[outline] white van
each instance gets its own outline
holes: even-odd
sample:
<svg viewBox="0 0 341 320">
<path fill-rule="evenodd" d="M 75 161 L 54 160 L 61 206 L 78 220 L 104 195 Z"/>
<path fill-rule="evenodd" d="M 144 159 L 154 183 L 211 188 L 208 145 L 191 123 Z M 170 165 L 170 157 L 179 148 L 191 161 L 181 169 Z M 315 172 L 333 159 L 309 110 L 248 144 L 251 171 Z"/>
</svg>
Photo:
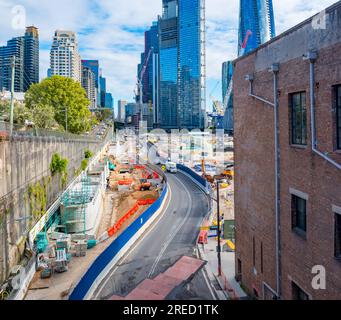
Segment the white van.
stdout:
<svg viewBox="0 0 341 320">
<path fill-rule="evenodd" d="M 177 173 L 177 167 L 176 163 L 168 161 L 166 164 L 166 170 L 169 172 L 173 173 Z"/>
</svg>

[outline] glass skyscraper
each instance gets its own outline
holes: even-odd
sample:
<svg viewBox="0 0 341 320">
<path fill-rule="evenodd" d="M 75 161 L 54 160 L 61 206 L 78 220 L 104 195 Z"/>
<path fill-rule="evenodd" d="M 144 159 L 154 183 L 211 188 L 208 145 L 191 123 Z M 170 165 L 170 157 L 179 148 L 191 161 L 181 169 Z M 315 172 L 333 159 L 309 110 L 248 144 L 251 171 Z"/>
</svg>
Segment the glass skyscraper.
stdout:
<svg viewBox="0 0 341 320">
<path fill-rule="evenodd" d="M 225 108 L 224 121 L 224 129 L 230 131 L 234 130 L 233 129 L 233 94 L 231 90 L 232 81 L 233 73 L 233 65 L 232 61 L 227 61 L 222 64 L 222 98 L 223 104 L 226 109 Z"/>
<path fill-rule="evenodd" d="M 14 88 L 15 92 L 23 92 L 27 91 L 31 84 L 38 83 L 39 81 L 39 40 L 38 29 L 33 26 L 26 28 L 25 36 L 14 38 L 8 41 L 6 46 L 0 47 L 0 90 L 4 89 L 10 91 L 11 87 L 11 60 L 15 55 L 15 75 Z"/>
<path fill-rule="evenodd" d="M 161 128 L 169 129 L 174 128 L 185 128 L 189 129 L 198 128 L 204 128 L 205 112 L 205 18 L 205 13 L 204 0 L 163 0 L 163 13 L 162 18 L 159 18 L 159 61 L 160 67 L 159 84 L 159 107 L 160 111 L 159 118 L 159 123 Z"/>
<path fill-rule="evenodd" d="M 177 0 L 163 0 L 163 15 L 159 19 L 159 74 L 159 111 L 158 122 L 161 128 L 167 129 L 178 128 L 178 44 L 178 17 Z"/>
<path fill-rule="evenodd" d="M 275 36 L 275 28 L 273 6 L 272 0 L 240 0 L 239 32 L 238 55 L 241 56 L 248 53 L 271 39 Z"/>
<path fill-rule="evenodd" d="M 204 99 L 205 96 L 203 91 L 204 83 L 202 65 L 204 64 L 203 59 L 202 44 L 204 33 L 204 25 L 202 25 L 203 15 L 203 1 L 199 0 L 178 0 L 179 32 L 179 77 L 178 81 L 179 99 L 178 103 L 179 121 L 179 127 L 190 129 L 204 127 L 204 116 L 205 112 Z"/>
</svg>

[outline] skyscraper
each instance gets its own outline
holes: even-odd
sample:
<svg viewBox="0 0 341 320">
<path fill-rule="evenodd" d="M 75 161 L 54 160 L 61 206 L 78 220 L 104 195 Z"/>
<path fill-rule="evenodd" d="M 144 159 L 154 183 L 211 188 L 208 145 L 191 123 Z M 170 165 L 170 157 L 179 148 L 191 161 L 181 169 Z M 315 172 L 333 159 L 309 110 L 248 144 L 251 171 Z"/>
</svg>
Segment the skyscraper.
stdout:
<svg viewBox="0 0 341 320">
<path fill-rule="evenodd" d="M 96 94 L 95 75 L 92 70 L 88 67 L 82 65 L 82 86 L 85 90 L 88 98 L 90 102 L 90 106 L 91 108 L 95 108 L 97 107 L 96 98 Z"/>
<path fill-rule="evenodd" d="M 114 101 L 112 95 L 112 94 L 107 92 L 105 95 L 105 108 L 108 108 L 113 109 Z"/>
<path fill-rule="evenodd" d="M 50 54 L 50 59 L 51 75 L 58 75 L 71 78 L 81 83 L 81 59 L 78 50 L 78 43 L 76 33 L 69 31 L 56 31 L 53 40 L 53 42 Z"/>
<path fill-rule="evenodd" d="M 178 43 L 178 19 L 177 0 L 163 0 L 163 12 L 162 17 L 159 17 L 159 56 L 160 62 L 159 73 L 159 115 L 158 122 L 161 128 L 167 129 L 178 128 Z"/>
<path fill-rule="evenodd" d="M 24 76 L 26 80 L 24 83 L 24 90 L 25 92 L 29 89 L 30 85 L 39 82 L 39 35 L 38 30 L 35 26 L 31 26 L 26 28 L 26 32 L 24 38 Z"/>
<path fill-rule="evenodd" d="M 224 129 L 231 131 L 233 130 L 233 100 L 232 85 L 233 69 L 233 65 L 232 61 L 227 61 L 222 64 L 222 97 L 223 105 L 226 109 L 225 108 L 224 121 Z"/>
<path fill-rule="evenodd" d="M 239 32 L 238 55 L 241 56 L 248 53 L 275 36 L 275 28 L 273 6 L 272 0 L 240 0 Z"/>
<path fill-rule="evenodd" d="M 179 123 L 179 127 L 188 129 L 199 128 L 204 128 L 205 106 L 205 0 L 178 0 L 179 32 L 179 75 L 178 82 L 179 98 L 178 103 Z"/>
<path fill-rule="evenodd" d="M 92 69 L 91 70 L 94 74 L 95 78 L 95 82 L 96 92 L 95 91 L 96 97 L 96 106 L 100 106 L 99 95 L 99 77 L 100 73 L 99 66 L 99 61 L 97 60 L 81 60 L 82 66 Z"/>
<path fill-rule="evenodd" d="M 167 129 L 176 128 L 184 128 L 191 129 L 204 127 L 206 98 L 205 93 L 206 90 L 205 85 L 206 80 L 205 67 L 205 0 L 163 0 L 163 13 L 159 20 L 159 63 L 160 67 L 159 86 L 159 103 L 160 117 L 159 115 L 160 126 Z"/>
<path fill-rule="evenodd" d="M 149 52 L 151 55 L 148 62 L 146 66 L 146 70 L 143 80 L 142 78 L 143 92 L 143 102 L 146 103 L 154 102 L 153 95 L 153 86 L 155 82 L 153 78 L 154 74 L 153 70 L 155 61 L 156 60 L 152 58 L 154 54 L 158 54 L 159 49 L 158 32 L 158 22 L 154 22 L 150 29 L 145 32 L 145 50 L 144 57 L 148 57 Z"/>
<path fill-rule="evenodd" d="M 99 81 L 100 93 L 99 98 L 100 96 L 100 106 L 101 108 L 105 108 L 106 90 L 106 78 L 101 75 L 100 76 Z"/>
<path fill-rule="evenodd" d="M 118 106 L 117 121 L 121 122 L 125 122 L 125 110 L 127 103 L 127 101 L 123 100 L 119 100 L 118 102 Z"/>
<path fill-rule="evenodd" d="M 26 29 L 25 36 L 14 38 L 8 41 L 6 46 L 0 47 L 0 89 L 11 90 L 11 61 L 14 56 L 15 58 L 15 73 L 14 88 L 15 92 L 23 92 L 27 91 L 31 84 L 38 83 L 39 81 L 39 40 L 38 29 L 32 26 Z"/>
</svg>

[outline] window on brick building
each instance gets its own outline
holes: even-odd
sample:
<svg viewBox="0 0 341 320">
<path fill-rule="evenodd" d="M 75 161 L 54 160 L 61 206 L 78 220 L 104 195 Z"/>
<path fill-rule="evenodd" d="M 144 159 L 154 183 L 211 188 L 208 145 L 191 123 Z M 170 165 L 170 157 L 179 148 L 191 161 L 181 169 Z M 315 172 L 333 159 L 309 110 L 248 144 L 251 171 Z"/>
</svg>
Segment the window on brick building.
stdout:
<svg viewBox="0 0 341 320">
<path fill-rule="evenodd" d="M 341 149 L 341 85 L 335 87 L 336 108 L 336 120 L 337 130 L 336 128 L 337 134 L 337 149 Z"/>
<path fill-rule="evenodd" d="M 336 213 L 335 214 L 335 257 L 337 258 L 341 258 L 341 215 Z"/>
<path fill-rule="evenodd" d="M 303 291 L 300 287 L 293 282 L 292 283 L 292 300 L 309 300 L 309 298 L 308 294 Z"/>
<path fill-rule="evenodd" d="M 300 92 L 298 93 L 294 93 L 290 95 L 291 115 L 290 120 L 291 118 L 291 144 L 296 145 L 307 145 L 307 122 L 306 99 L 306 92 Z"/>
<path fill-rule="evenodd" d="M 299 197 L 295 195 L 292 195 L 292 228 L 295 230 L 305 234 L 307 229 L 306 222 L 306 200 Z"/>
</svg>

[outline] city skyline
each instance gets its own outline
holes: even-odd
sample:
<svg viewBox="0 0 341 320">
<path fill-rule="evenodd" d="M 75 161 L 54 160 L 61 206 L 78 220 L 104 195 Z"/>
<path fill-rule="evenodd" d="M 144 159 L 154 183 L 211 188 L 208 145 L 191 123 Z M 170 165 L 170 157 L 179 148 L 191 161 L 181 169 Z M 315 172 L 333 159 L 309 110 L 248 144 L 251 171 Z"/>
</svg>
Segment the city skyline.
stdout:
<svg viewBox="0 0 341 320">
<path fill-rule="evenodd" d="M 40 78 L 44 78 L 49 64 L 49 53 L 53 34 L 56 29 L 72 30 L 78 33 L 81 58 L 100 60 L 101 65 L 106 72 L 108 91 L 112 92 L 116 101 L 120 99 L 133 100 L 136 77 L 136 69 L 144 44 L 144 33 L 161 10 L 161 1 L 157 0 L 149 1 L 149 6 L 145 6 L 138 0 L 133 6 L 117 1 L 108 2 L 104 1 L 91 2 L 77 0 L 71 4 L 61 1 L 57 2 L 51 1 L 47 4 L 36 4 L 22 2 L 26 9 L 27 21 L 26 26 L 33 24 L 40 29 Z M 206 3 L 207 29 L 207 95 L 214 88 L 216 83 L 221 77 L 221 62 L 237 58 L 238 26 L 238 18 L 239 0 L 211 0 Z M 274 0 L 276 31 L 279 34 L 303 20 L 335 2 L 334 0 L 324 0 L 317 3 L 306 1 L 291 0 L 286 2 Z M 0 45 L 4 45 L 9 38 L 22 35 L 23 29 L 13 29 L 11 25 L 11 11 L 17 3 L 9 1 L 0 1 L 0 26 L 3 31 L 0 36 Z M 54 13 L 61 4 L 66 9 L 63 19 Z M 213 93 L 217 98 L 221 96 L 221 86 L 217 86 Z M 210 107 L 210 102 L 207 98 L 207 106 Z M 86 14 L 87 20 L 81 17 Z"/>
</svg>

